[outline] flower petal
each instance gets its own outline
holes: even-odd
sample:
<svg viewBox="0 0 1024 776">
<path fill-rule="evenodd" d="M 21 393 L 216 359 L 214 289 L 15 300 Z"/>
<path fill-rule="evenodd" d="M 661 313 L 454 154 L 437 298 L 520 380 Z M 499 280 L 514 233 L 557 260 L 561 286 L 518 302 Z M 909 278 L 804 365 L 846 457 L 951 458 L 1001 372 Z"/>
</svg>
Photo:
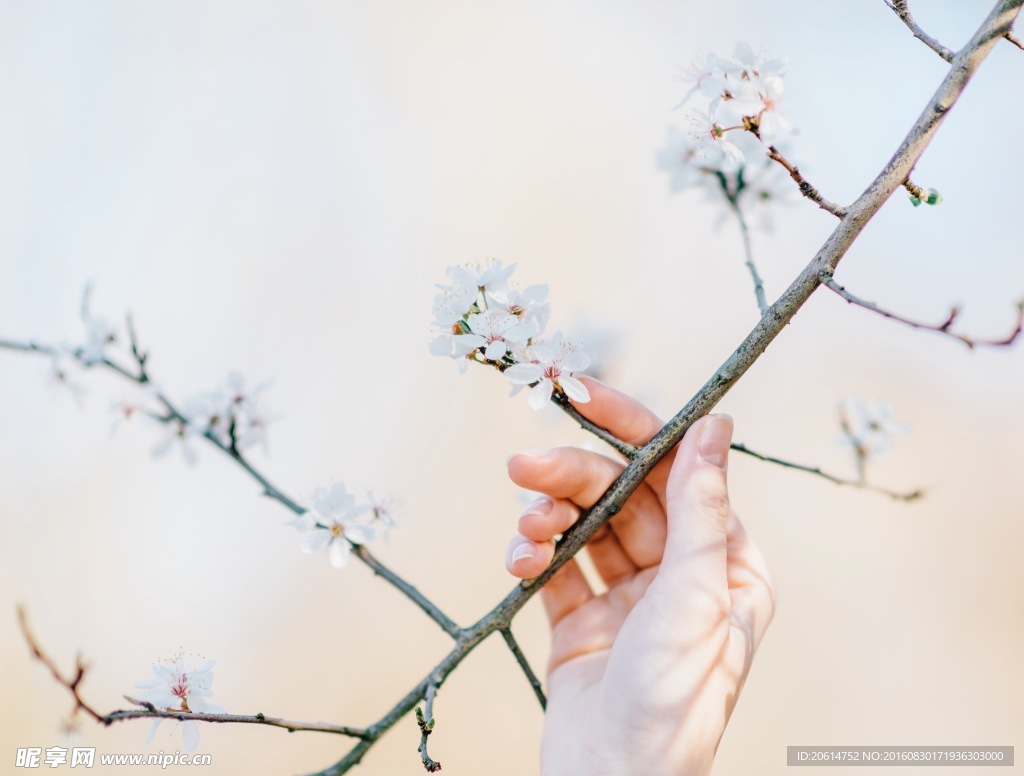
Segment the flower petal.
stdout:
<svg viewBox="0 0 1024 776">
<path fill-rule="evenodd" d="M 303 536 L 300 540 L 300 549 L 304 552 L 310 553 L 318 551 L 326 547 L 332 537 L 329 531 L 322 529 L 317 529 Z"/>
<path fill-rule="evenodd" d="M 567 396 L 576 402 L 585 403 L 590 401 L 590 397 L 589 392 L 585 385 L 574 377 L 562 375 L 559 379 L 559 385 Z"/>
<path fill-rule="evenodd" d="M 182 734 L 185 750 L 189 752 L 195 751 L 198 746 L 200 735 L 198 722 L 194 720 L 186 720 L 181 723 Z"/>
<path fill-rule="evenodd" d="M 528 396 L 528 405 L 535 410 L 540 410 L 548 404 L 551 398 L 553 391 L 553 382 L 549 379 L 544 379 L 535 386 L 530 392 Z"/>
<path fill-rule="evenodd" d="M 543 374 L 543 368 L 536 364 L 514 364 L 504 371 L 505 377 L 514 384 L 527 385 L 535 382 L 541 378 Z"/>
<path fill-rule="evenodd" d="M 332 566 L 336 568 L 340 569 L 346 566 L 351 547 L 348 541 L 339 538 L 331 543 L 329 554 L 329 559 Z"/>
</svg>

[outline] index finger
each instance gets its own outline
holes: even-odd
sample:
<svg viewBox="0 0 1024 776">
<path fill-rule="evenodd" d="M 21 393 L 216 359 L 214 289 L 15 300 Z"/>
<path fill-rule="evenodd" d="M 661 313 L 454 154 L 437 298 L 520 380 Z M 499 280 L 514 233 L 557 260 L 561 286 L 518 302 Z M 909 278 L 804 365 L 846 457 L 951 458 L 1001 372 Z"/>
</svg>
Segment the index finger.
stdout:
<svg viewBox="0 0 1024 776">
<path fill-rule="evenodd" d="M 635 398 L 608 386 L 596 379 L 588 376 L 578 376 L 586 384 L 591 400 L 585 403 L 571 402 L 573 407 L 590 421 L 608 431 L 621 440 L 633 445 L 639 446 L 647 443 L 665 425 L 660 418 Z M 647 477 L 647 482 L 664 506 L 665 489 L 674 456 L 674 450 L 663 459 Z"/>
</svg>

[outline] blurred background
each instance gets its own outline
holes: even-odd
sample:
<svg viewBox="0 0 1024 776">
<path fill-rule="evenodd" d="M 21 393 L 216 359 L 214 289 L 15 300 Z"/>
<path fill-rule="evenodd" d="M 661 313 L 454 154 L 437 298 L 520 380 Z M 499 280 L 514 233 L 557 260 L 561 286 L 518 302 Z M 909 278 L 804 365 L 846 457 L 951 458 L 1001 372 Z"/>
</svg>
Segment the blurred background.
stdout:
<svg viewBox="0 0 1024 776">
<path fill-rule="evenodd" d="M 684 404 L 757 321 L 737 230 L 697 193 L 674 196 L 653 162 L 686 87 L 677 77 L 696 55 L 731 52 L 738 39 L 788 60 L 788 112 L 801 130 L 790 156 L 829 199 L 851 202 L 885 163 L 947 70 L 881 2 L 399 2 L 1 2 L 0 11 L 0 337 L 71 343 L 81 338 L 80 293 L 91 282 L 94 311 L 114 319 L 131 309 L 154 376 L 174 398 L 219 386 L 231 368 L 272 385 L 266 397 L 281 420 L 270 429 L 269 454 L 252 456 L 282 490 L 301 498 L 333 479 L 401 499 L 400 527 L 374 551 L 463 624 L 477 619 L 513 586 L 502 559 L 522 504 L 502 465 L 513 450 L 589 441 L 557 412 L 536 414 L 488 369 L 459 375 L 453 363 L 428 355 L 432 295 L 446 265 L 492 258 L 519 263 L 518 280 L 549 283 L 554 328 L 595 327 L 618 339 L 606 378 L 669 415 Z M 1021 348 L 970 351 L 952 340 L 887 322 L 820 291 L 718 408 L 736 417 L 737 439 L 765 452 L 853 475 L 851 454 L 837 445 L 837 405 L 848 393 L 894 404 L 897 420 L 913 426 L 869 472 L 878 484 L 929 493 L 911 506 L 740 457 L 729 471 L 735 505 L 770 562 L 780 604 L 718 755 L 716 774 L 784 774 L 787 745 L 1019 745 L 1024 727 L 1024 505 L 1020 489 L 1024 370 Z M 0 758 L 10 765 L 17 747 L 58 745 L 70 698 L 29 655 L 15 624 L 15 603 L 25 604 L 42 645 L 69 671 L 78 649 L 92 662 L 83 692 L 100 709 L 119 708 L 156 659 L 181 651 L 217 659 L 214 701 L 233 711 L 360 725 L 375 721 L 449 649 L 446 635 L 361 565 L 336 572 L 322 555 L 301 555 L 287 515 L 216 451 L 202 450 L 198 466 L 150 457 L 160 431 L 128 424 L 111 436 L 111 404 L 129 394 L 113 377 L 87 372 L 85 409 L 47 383 L 46 359 L 0 351 L 0 743 Z M 1001 338 L 1024 291 L 1020 218 L 1024 53 L 1001 42 L 947 121 L 913 177 L 943 192 L 943 205 L 914 209 L 899 191 L 851 249 L 836 277 L 853 292 L 914 318 L 940 322 L 952 303 L 964 304 L 963 330 Z M 439 693 L 431 752 L 451 774 L 534 774 L 542 715 L 502 642 L 492 639 L 470 657 Z M 341 738 L 242 726 L 204 726 L 199 751 L 213 754 L 211 773 L 298 773 L 326 767 L 349 747 Z M 830 233 L 835 219 L 801 200 L 752 237 L 770 299 L 780 293 Z M 167 723 L 149 746 L 145 720 L 104 729 L 85 723 L 76 743 L 107 753 L 181 749 L 180 733 Z M 976 29 L 991 3 L 931 0 L 913 6 L 923 27 L 955 49 Z M 421 774 L 411 716 L 385 737 L 357 771 L 369 774 Z M 546 662 L 546 624 L 536 601 L 516 620 L 514 630 L 537 667 Z"/>
</svg>

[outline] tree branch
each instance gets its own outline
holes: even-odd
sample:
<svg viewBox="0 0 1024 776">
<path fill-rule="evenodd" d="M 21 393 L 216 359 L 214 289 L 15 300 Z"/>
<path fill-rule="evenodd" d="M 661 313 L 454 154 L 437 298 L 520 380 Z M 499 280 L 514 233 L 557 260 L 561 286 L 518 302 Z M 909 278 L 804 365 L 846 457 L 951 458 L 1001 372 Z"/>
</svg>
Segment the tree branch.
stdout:
<svg viewBox="0 0 1024 776">
<path fill-rule="evenodd" d="M 558 392 L 553 395 L 552 400 L 563 412 L 575 421 L 582 428 L 608 444 L 625 457 L 630 459 L 635 457 L 638 448 L 618 438 L 607 430 L 593 423 L 578 411 L 564 394 Z"/>
<path fill-rule="evenodd" d="M 365 738 L 340 760 L 320 773 L 326 776 L 342 775 L 359 762 L 375 741 L 421 701 L 433 687 L 435 691 L 470 652 L 495 631 L 508 630 L 512 619 L 548 580 L 561 569 L 620 508 L 653 469 L 675 446 L 695 421 L 709 413 L 761 355 L 823 282 L 822 277 L 834 270 L 869 221 L 907 177 L 977 69 L 999 39 L 1007 33 L 1024 0 L 1001 0 L 961 51 L 954 56 L 949 72 L 884 169 L 848 209 L 832 211 L 841 221 L 803 271 L 761 317 L 753 329 L 690 401 L 646 444 L 639 449 L 619 477 L 561 538 L 550 566 L 537 578 L 520 583 L 496 606 L 473 625 L 459 631 L 455 645 L 436 667 L 386 714 L 365 731 Z M 430 707 L 425 721 L 430 721 Z"/>
<path fill-rule="evenodd" d="M 546 711 L 546 698 L 540 681 L 534 672 L 525 655 L 522 651 L 512 633 L 510 628 L 502 628 L 501 633 L 508 647 L 512 653 L 534 691 L 542 709 Z"/>
<path fill-rule="evenodd" d="M 900 492 L 868 484 L 862 480 L 855 480 L 843 478 L 830 474 L 817 467 L 813 467 L 794 463 L 756 452 L 740 443 L 731 444 L 731 449 L 759 460 L 776 464 L 793 469 L 816 475 L 840 486 L 847 486 L 883 494 L 893 499 L 910 502 L 924 497 L 924 491 L 918 490 L 907 492 Z"/>
<path fill-rule="evenodd" d="M 906 0 L 884 0 L 887 6 L 896 13 L 916 38 L 924 43 L 947 62 L 952 62 L 955 53 L 940 43 L 934 38 L 926 33 L 916 22 L 911 14 Z"/>
<path fill-rule="evenodd" d="M 450 636 L 455 639 L 460 632 L 459 626 L 421 592 L 376 558 L 367 548 L 353 543 L 354 555 L 379 577 L 383 578 L 415 604 Z M 245 458 L 235 446 L 223 442 L 208 429 L 201 437 L 236 463 L 261 486 L 264 495 L 278 502 L 298 516 L 307 510 L 275 486 Z M 95 365 L 102 365 L 137 385 L 147 385 L 151 381 L 145 369 L 146 355 L 139 350 L 133 326 L 131 330 L 131 349 L 139 371 L 134 373 L 108 358 L 94 364 L 86 364 L 81 360 L 81 350 L 68 351 L 68 356 L 75 359 L 87 369 Z M 51 355 L 58 355 L 58 349 L 33 343 L 22 343 L 0 339 L 0 348 Z M 164 394 L 158 393 L 155 397 L 167 410 L 167 416 L 153 416 L 154 420 L 166 424 L 174 421 L 187 423 L 188 419 L 182 413 Z"/>
<path fill-rule="evenodd" d="M 847 209 L 826 199 L 803 177 L 798 168 L 790 163 L 778 150 L 774 145 L 769 145 L 767 153 L 768 158 L 782 165 L 797 184 L 801 194 L 806 198 L 818 205 L 820 208 L 841 219 L 847 215 Z"/>
<path fill-rule="evenodd" d="M 873 303 L 857 297 L 835 281 L 830 273 L 824 273 L 822 279 L 824 285 L 849 303 L 871 311 L 891 320 L 904 324 L 913 328 L 931 331 L 945 335 L 961 342 L 971 349 L 977 346 L 1002 347 L 1012 345 L 1021 334 L 1024 327 L 1024 301 L 1016 303 L 1017 317 L 1014 329 L 1005 338 L 984 340 L 969 337 L 951 330 L 961 311 L 959 307 L 954 306 L 942 324 L 929 324 L 916 321 L 885 310 Z"/>
<path fill-rule="evenodd" d="M 81 709 L 100 723 L 107 726 L 123 720 L 163 718 L 182 721 L 191 720 L 206 722 L 252 724 L 283 728 L 290 732 L 305 731 L 336 734 L 357 738 L 365 738 L 367 734 L 363 729 L 319 722 L 315 723 L 305 723 L 267 716 L 261 713 L 253 715 L 219 714 L 162 710 L 149 703 L 125 696 L 126 700 L 143 708 L 128 710 L 118 710 L 105 714 L 99 713 L 82 698 L 79 689 L 88 667 L 81 659 L 80 655 L 76 657 L 75 675 L 69 679 L 63 676 L 53 660 L 42 649 L 31 630 L 23 607 L 18 606 L 17 613 L 22 633 L 34 657 L 48 669 L 57 682 L 71 693 L 75 702 L 74 712 Z"/>
<path fill-rule="evenodd" d="M 744 249 L 745 263 L 753 281 L 755 296 L 760 313 L 764 315 L 768 306 L 762 279 L 753 260 L 753 255 L 748 226 L 739 201 L 739 195 L 745 187 L 741 170 L 737 177 L 738 183 L 735 191 L 730 191 L 726 177 L 720 170 L 715 170 L 713 174 L 717 177 L 724 196 L 737 219 Z"/>
<path fill-rule="evenodd" d="M 424 710 L 416 708 L 417 723 L 421 733 L 421 740 L 418 748 L 425 770 L 431 773 L 442 770 L 441 763 L 432 759 L 428 753 L 428 738 L 433 731 L 435 721 L 433 715 L 433 704 L 438 688 L 438 684 L 432 684 L 427 687 L 424 699 Z"/>
</svg>

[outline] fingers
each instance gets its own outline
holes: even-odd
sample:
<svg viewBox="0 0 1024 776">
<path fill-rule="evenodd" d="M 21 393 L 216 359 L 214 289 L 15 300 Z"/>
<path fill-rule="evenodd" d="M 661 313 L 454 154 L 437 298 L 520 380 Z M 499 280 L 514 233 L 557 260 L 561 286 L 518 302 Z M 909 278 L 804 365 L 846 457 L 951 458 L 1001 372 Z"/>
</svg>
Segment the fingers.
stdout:
<svg viewBox="0 0 1024 776">
<path fill-rule="evenodd" d="M 568 529 L 579 516 L 579 508 L 571 501 L 543 496 L 529 506 L 519 520 L 519 535 L 512 540 L 506 558 L 506 566 L 512 575 L 526 579 L 536 577 L 550 564 L 554 549 L 553 538 Z M 624 550 L 615 534 L 606 526 L 588 542 L 587 548 L 596 569 L 606 584 L 611 585 L 625 577 L 636 573 L 638 569 Z"/>
<path fill-rule="evenodd" d="M 570 559 L 548 582 L 541 590 L 541 597 L 552 628 L 567 615 L 593 598 L 594 594 L 588 582 L 574 559 Z M 537 542 L 532 541 L 521 535 L 517 535 L 511 541 L 506 554 L 506 566 L 513 575 L 523 578 L 532 578 L 539 575 L 550 564 L 554 549 L 554 541 Z"/>
<path fill-rule="evenodd" d="M 591 398 L 587 403 L 572 402 L 573 406 L 587 419 L 610 432 L 620 439 L 634 445 L 645 445 L 664 425 L 661 419 L 637 400 L 590 377 L 580 377 L 585 383 Z M 670 471 L 674 453 L 671 453 L 654 468 L 645 481 L 661 500 Z"/>
<path fill-rule="evenodd" d="M 658 417 L 637 400 L 608 386 L 593 378 L 581 377 L 590 394 L 590 401 L 585 403 L 573 402 L 573 406 L 590 421 L 610 432 L 620 439 L 634 445 L 646 444 L 664 425 Z"/>
<path fill-rule="evenodd" d="M 587 509 L 601 496 L 625 468 L 622 463 L 592 452 L 571 448 L 557 448 L 543 453 L 535 452 L 512 456 L 508 463 L 510 478 L 524 488 L 549 494 Z M 647 483 L 638 488 L 611 522 L 611 535 L 600 533 L 587 545 L 603 578 L 607 581 L 618 580 L 627 570 L 621 564 L 623 552 L 634 567 L 632 571 L 653 566 L 660 562 L 667 532 L 663 507 Z M 549 524 L 539 517 L 521 518 L 520 533 L 537 541 L 543 541 L 567 529 L 578 515 L 578 510 L 567 525 L 569 514 L 557 508 Z M 528 533 L 542 524 L 548 533 Z M 602 560 L 606 557 L 610 565 L 603 565 Z"/>
<path fill-rule="evenodd" d="M 727 576 L 733 617 L 746 631 L 754 650 L 758 646 L 773 616 L 775 608 L 775 592 L 764 557 L 750 538 L 735 512 L 731 512 L 727 523 L 728 541 L 728 561 Z"/>
<path fill-rule="evenodd" d="M 712 415 L 697 421 L 686 434 L 679 447 L 666 488 L 668 534 L 663 562 L 649 592 L 656 594 L 668 612 L 675 612 L 697 631 L 725 619 L 731 609 L 727 574 L 727 523 L 730 513 L 726 469 L 733 426 L 732 419 L 725 415 Z"/>
</svg>

